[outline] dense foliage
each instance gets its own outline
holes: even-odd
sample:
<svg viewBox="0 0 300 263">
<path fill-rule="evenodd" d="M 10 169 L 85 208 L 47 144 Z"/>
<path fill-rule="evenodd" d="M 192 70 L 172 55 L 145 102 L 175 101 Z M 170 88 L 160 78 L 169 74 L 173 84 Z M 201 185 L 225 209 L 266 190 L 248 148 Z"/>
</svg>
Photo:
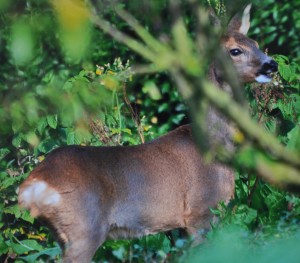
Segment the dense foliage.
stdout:
<svg viewBox="0 0 300 263">
<path fill-rule="evenodd" d="M 0 229 L 0 262 L 43 262 L 49 258 L 57 260 L 60 250 L 46 228 L 25 211 L 21 211 L 17 205 L 17 187 L 34 167 L 54 148 L 68 144 L 95 145 L 138 144 L 156 137 L 179 125 L 188 121 L 186 107 L 167 74 L 134 75 L 131 65 L 140 63 L 142 59 L 89 24 L 84 13 L 77 13 L 72 1 L 64 1 L 65 9 L 61 9 L 57 1 L 30 1 L 2 1 L 0 5 L 1 18 L 0 75 L 1 106 L 0 111 Z M 176 244 L 172 248 L 168 239 L 163 233 L 131 241 L 108 241 L 96 252 L 95 261 L 149 261 L 216 262 L 220 261 L 229 262 L 239 261 L 242 254 L 245 262 L 296 262 L 299 238 L 300 200 L 297 195 L 277 189 L 249 172 L 236 171 L 236 197 L 227 208 L 222 204 L 211 212 L 221 219 L 207 236 L 208 241 L 196 248 L 189 249 L 189 241 L 181 239 L 179 234 L 175 232 Z M 251 35 L 264 47 L 268 46 L 270 54 L 274 50 L 286 55 L 274 55 L 274 59 L 279 63 L 279 72 L 272 83 L 267 85 L 254 84 L 246 89 L 252 116 L 263 127 L 289 148 L 300 152 L 300 96 L 299 37 L 296 33 L 300 23 L 300 14 L 295 11 L 299 5 L 297 1 L 270 1 L 256 5 Z M 168 13 L 167 1 L 161 1 L 158 6 L 146 1 L 141 4 L 129 4 L 124 6 L 151 30 L 165 32 L 161 37 L 167 37 L 168 29 L 164 22 L 172 20 Z M 133 34 L 125 23 L 119 21 L 108 3 L 100 1 L 96 5 L 103 15 L 116 23 L 120 29 Z M 222 1 L 207 1 L 221 14 L 226 11 Z M 136 10 L 152 13 L 155 23 Z M 187 9 L 186 22 L 191 28 L 194 24 Z M 247 153 L 243 158 L 252 158 L 251 153 Z M 64 12 L 68 12 L 68 20 L 64 20 Z"/>
</svg>

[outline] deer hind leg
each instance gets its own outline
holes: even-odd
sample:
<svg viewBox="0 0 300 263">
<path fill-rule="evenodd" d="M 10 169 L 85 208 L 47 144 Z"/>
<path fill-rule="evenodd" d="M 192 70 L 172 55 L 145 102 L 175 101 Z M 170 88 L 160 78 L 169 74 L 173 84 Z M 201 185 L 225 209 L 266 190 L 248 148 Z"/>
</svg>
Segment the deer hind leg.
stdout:
<svg viewBox="0 0 300 263">
<path fill-rule="evenodd" d="M 66 244 L 64 245 L 63 262 L 66 263 L 90 263 L 98 247 L 104 242 L 104 238 L 100 241 L 98 238 L 94 240 L 92 234 L 91 236 L 87 236 L 83 237 L 72 236 L 71 240 Z"/>
<path fill-rule="evenodd" d="M 51 227 L 52 232 L 56 237 L 63 251 L 63 262 L 72 263 L 90 263 L 98 247 L 105 241 L 107 234 L 107 225 L 104 219 L 100 221 L 97 216 L 92 218 L 87 216 L 84 210 L 78 210 L 71 207 L 68 207 L 55 210 L 51 219 L 46 220 Z"/>
<path fill-rule="evenodd" d="M 90 263 L 97 249 L 106 239 L 108 230 L 108 224 L 106 218 L 100 214 L 99 204 L 89 198 L 86 198 L 81 194 L 81 200 L 73 203 L 67 202 L 67 206 L 60 208 L 59 228 L 61 231 L 61 237 L 66 238 L 63 247 L 63 262 L 82 263 Z"/>
<path fill-rule="evenodd" d="M 106 237 L 108 226 L 107 221 L 104 216 L 100 214 L 100 206 L 99 201 L 96 195 L 80 193 L 77 189 L 69 191 L 61 191 L 51 186 L 46 182 L 42 180 L 33 180 L 20 187 L 19 198 L 19 204 L 24 207 L 30 210 L 32 215 L 36 216 L 44 220 L 52 231 L 59 243 L 63 251 L 63 262 L 82 263 L 90 263 L 98 247 L 102 244 Z"/>
<path fill-rule="evenodd" d="M 96 224 L 92 225 L 79 216 L 74 217 L 71 221 L 69 217 L 65 217 L 60 214 L 59 216 L 59 220 L 55 222 L 47 223 L 52 226 L 50 228 L 55 236 L 61 247 L 63 252 L 63 262 L 74 263 L 90 263 L 98 247 L 105 241 L 106 237 L 106 230 L 101 231 L 101 228 Z"/>
<path fill-rule="evenodd" d="M 209 211 L 204 211 L 195 217 L 188 220 L 185 229 L 188 234 L 188 235 L 192 237 L 192 245 L 194 246 L 198 245 L 202 243 L 206 240 L 206 235 L 211 229 L 211 223 L 213 220 L 213 216 L 212 216 L 210 211 L 208 210 Z"/>
<path fill-rule="evenodd" d="M 89 205 L 84 203 L 79 206 L 77 204 L 73 206 L 72 204 L 59 209 L 58 216 L 55 227 L 60 241 L 63 241 L 61 246 L 63 249 L 63 262 L 71 263 L 90 263 L 99 246 L 105 241 L 108 230 L 108 225 L 104 217 L 100 218 L 99 213 L 95 212 L 98 208 L 96 206 L 90 209 L 94 211 L 89 211 Z"/>
</svg>

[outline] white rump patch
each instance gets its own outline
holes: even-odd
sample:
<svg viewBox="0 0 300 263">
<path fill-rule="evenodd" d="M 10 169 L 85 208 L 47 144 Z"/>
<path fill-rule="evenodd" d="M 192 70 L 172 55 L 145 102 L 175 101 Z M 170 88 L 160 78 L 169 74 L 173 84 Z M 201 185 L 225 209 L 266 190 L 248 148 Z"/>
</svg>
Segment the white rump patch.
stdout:
<svg viewBox="0 0 300 263">
<path fill-rule="evenodd" d="M 20 200 L 22 206 L 26 207 L 24 208 L 29 208 L 33 205 L 35 205 L 40 208 L 41 207 L 45 205 L 56 206 L 59 202 L 61 197 L 59 193 L 54 189 L 48 186 L 45 182 L 41 181 L 35 181 L 24 189 L 20 194 L 19 200 Z"/>
<path fill-rule="evenodd" d="M 259 83 L 269 83 L 271 81 L 271 77 L 269 77 L 265 75 L 260 75 L 254 79 Z"/>
</svg>

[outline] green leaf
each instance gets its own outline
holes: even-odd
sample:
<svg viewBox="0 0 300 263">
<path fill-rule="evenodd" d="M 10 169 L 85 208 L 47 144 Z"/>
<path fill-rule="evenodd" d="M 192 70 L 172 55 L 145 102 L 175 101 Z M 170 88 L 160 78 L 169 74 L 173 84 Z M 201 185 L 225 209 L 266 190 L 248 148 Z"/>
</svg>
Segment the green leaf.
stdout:
<svg viewBox="0 0 300 263">
<path fill-rule="evenodd" d="M 65 83 L 62 88 L 62 89 L 66 91 L 70 91 L 71 90 L 73 86 L 73 81 L 75 80 L 71 79 L 66 82 Z"/>
<path fill-rule="evenodd" d="M 290 81 L 291 78 L 293 77 L 294 73 L 291 67 L 289 66 L 291 65 L 286 65 L 282 64 L 280 65 L 279 66 L 279 72 L 280 74 L 285 80 Z"/>
<path fill-rule="evenodd" d="M 217 216 L 221 216 L 222 214 L 222 212 L 218 209 L 209 208 L 212 213 Z"/>
<path fill-rule="evenodd" d="M 272 194 L 267 194 L 269 195 L 265 196 L 264 201 L 267 206 L 269 210 L 269 215 L 270 219 L 274 221 L 279 219 L 282 215 L 282 213 L 286 208 L 286 200 L 283 194 L 282 193 L 273 191 Z"/>
<path fill-rule="evenodd" d="M 251 208 L 246 205 L 243 204 L 238 206 L 234 215 L 234 219 L 235 219 L 234 223 L 241 224 L 243 225 L 244 224 L 248 225 L 255 221 L 257 217 L 257 212 L 256 210 Z"/>
<path fill-rule="evenodd" d="M 178 125 L 186 115 L 182 113 L 183 114 L 178 114 L 173 117 L 172 118 L 172 122 Z"/>
<path fill-rule="evenodd" d="M 27 256 L 20 257 L 20 259 L 24 259 L 27 262 L 37 262 L 37 259 L 41 256 L 46 255 L 50 257 L 51 259 L 55 259 L 57 256 L 61 254 L 61 249 L 58 247 L 52 247 L 54 248 L 49 248 L 41 251 L 37 253 L 31 254 Z"/>
<path fill-rule="evenodd" d="M 106 117 L 106 122 L 108 126 L 113 126 L 117 124 L 115 123 L 117 123 L 115 119 L 112 115 L 108 114 Z"/>
<path fill-rule="evenodd" d="M 54 129 L 58 128 L 57 127 L 58 120 L 57 115 L 49 115 L 51 116 L 47 116 L 47 121 L 50 127 Z"/>
<path fill-rule="evenodd" d="M 280 65 L 286 65 L 284 64 L 289 63 L 289 61 L 288 57 L 287 57 L 283 55 L 274 55 L 274 58 L 276 62 Z"/>
<path fill-rule="evenodd" d="M 23 254 L 30 251 L 42 251 L 43 249 L 43 247 L 35 240 L 31 240 L 29 239 L 20 241 L 15 238 L 13 239 L 16 239 L 17 243 L 13 242 L 10 240 L 9 244 L 13 251 L 18 254 Z"/>
<path fill-rule="evenodd" d="M 13 205 L 9 207 L 7 207 L 4 209 L 4 213 L 8 214 L 12 214 L 13 215 L 17 218 L 19 218 L 21 216 L 21 212 L 20 207 L 16 204 L 17 205 Z"/>
<path fill-rule="evenodd" d="M 299 153 L 300 151 L 300 129 L 299 125 L 297 125 L 289 132 L 287 136 L 289 140 L 287 144 L 287 146 L 289 149 L 293 149 L 298 151 Z"/>
<path fill-rule="evenodd" d="M 113 249 L 112 253 L 117 259 L 122 260 L 123 260 L 125 255 L 126 251 L 124 247 L 125 246 L 121 246 L 121 247 L 118 248 L 120 249 L 114 250 Z"/>
<path fill-rule="evenodd" d="M 265 43 L 268 44 L 275 40 L 275 39 L 277 35 L 275 31 L 274 33 L 272 33 L 268 36 L 265 38 Z"/>
<path fill-rule="evenodd" d="M 281 112 L 285 120 L 293 120 L 293 115 L 294 111 L 293 107 L 293 103 L 290 101 L 287 102 L 280 99 L 280 100 L 276 101 L 278 102 L 274 105 L 275 107 L 277 106 Z"/>
<path fill-rule="evenodd" d="M 48 124 L 47 118 L 42 118 L 38 121 L 37 126 L 37 131 L 40 133 L 38 134 L 42 134 L 47 126 Z"/>
<path fill-rule="evenodd" d="M 85 70 L 81 70 L 78 75 L 80 77 L 84 77 L 84 79 L 87 80 L 85 77 L 87 75 L 87 71 Z"/>
<path fill-rule="evenodd" d="M 21 133 L 19 134 L 13 138 L 12 143 L 14 147 L 18 148 L 20 147 L 22 142 L 24 139 L 24 135 Z"/>
<path fill-rule="evenodd" d="M 123 128 L 122 130 L 121 128 L 121 131 L 126 133 L 130 135 L 132 135 L 132 134 L 131 130 L 127 128 Z"/>
<path fill-rule="evenodd" d="M 75 132 L 73 131 L 71 132 L 69 132 L 67 136 L 67 144 L 70 145 L 75 145 L 76 144 L 75 137 Z"/>
<path fill-rule="evenodd" d="M 110 128 L 111 134 L 113 134 L 111 135 L 120 134 L 121 130 L 120 128 Z"/>
<path fill-rule="evenodd" d="M 5 178 L 2 182 L 1 180 L 1 184 L 0 189 L 5 189 L 15 184 L 16 182 L 16 181 L 15 177 L 9 177 Z"/>
<path fill-rule="evenodd" d="M 46 139 L 41 142 L 38 147 L 38 150 L 43 153 L 47 153 L 52 150 L 56 147 L 58 146 L 55 140 L 54 140 L 50 138 L 48 139 Z"/>
<path fill-rule="evenodd" d="M 27 210 L 23 210 L 25 211 L 22 211 L 20 218 L 24 220 L 25 221 L 29 222 L 29 223 L 33 224 L 34 220 L 35 219 L 31 216 L 29 211 Z"/>
<path fill-rule="evenodd" d="M 6 157 L 10 152 L 11 151 L 7 148 L 1 148 L 0 151 L 0 161 Z"/>
<path fill-rule="evenodd" d="M 91 140 L 92 136 L 90 132 L 87 130 L 83 128 L 76 128 L 75 133 L 75 142 L 76 144 L 80 144 L 85 142 Z"/>
<path fill-rule="evenodd" d="M 0 255 L 2 255 L 8 252 L 9 248 L 7 244 L 6 244 L 2 235 L 0 235 Z"/>
<path fill-rule="evenodd" d="M 273 32 L 278 28 L 274 26 L 270 26 L 268 27 L 267 27 L 264 29 L 265 33 L 269 33 Z"/>
<path fill-rule="evenodd" d="M 269 120 L 265 122 L 264 125 L 265 129 L 269 132 L 274 134 L 276 130 L 276 122 L 272 120 Z"/>
<path fill-rule="evenodd" d="M 281 46 L 286 40 L 286 36 L 283 35 L 279 37 L 278 41 L 278 45 Z"/>
<path fill-rule="evenodd" d="M 162 103 L 158 108 L 158 113 L 161 113 L 169 110 L 169 104 L 167 103 Z"/>
<path fill-rule="evenodd" d="M 144 87 L 142 89 L 143 92 L 148 94 L 153 100 L 160 100 L 162 97 L 160 91 L 156 85 L 153 81 L 147 81 L 144 85 Z"/>
<path fill-rule="evenodd" d="M 50 71 L 49 73 L 48 71 L 42 79 L 43 82 L 48 83 L 49 83 L 53 80 L 54 76 L 54 75 L 53 71 Z"/>
</svg>

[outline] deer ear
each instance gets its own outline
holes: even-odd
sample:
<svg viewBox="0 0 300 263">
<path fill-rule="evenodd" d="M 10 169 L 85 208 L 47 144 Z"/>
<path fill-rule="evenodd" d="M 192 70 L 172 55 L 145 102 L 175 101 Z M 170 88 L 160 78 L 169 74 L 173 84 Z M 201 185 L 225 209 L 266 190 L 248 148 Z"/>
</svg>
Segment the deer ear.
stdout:
<svg viewBox="0 0 300 263">
<path fill-rule="evenodd" d="M 217 28 L 221 28 L 221 22 L 219 18 L 216 14 L 214 10 L 211 8 L 210 7 L 208 14 L 209 12 L 209 18 L 211 25 L 212 25 Z"/>
<path fill-rule="evenodd" d="M 228 26 L 228 30 L 229 32 L 232 31 L 238 32 L 242 34 L 246 35 L 250 27 L 250 14 L 251 4 L 250 4 L 248 5 L 247 5 L 243 12 L 242 16 L 239 14 L 235 15 L 231 20 Z"/>
</svg>

